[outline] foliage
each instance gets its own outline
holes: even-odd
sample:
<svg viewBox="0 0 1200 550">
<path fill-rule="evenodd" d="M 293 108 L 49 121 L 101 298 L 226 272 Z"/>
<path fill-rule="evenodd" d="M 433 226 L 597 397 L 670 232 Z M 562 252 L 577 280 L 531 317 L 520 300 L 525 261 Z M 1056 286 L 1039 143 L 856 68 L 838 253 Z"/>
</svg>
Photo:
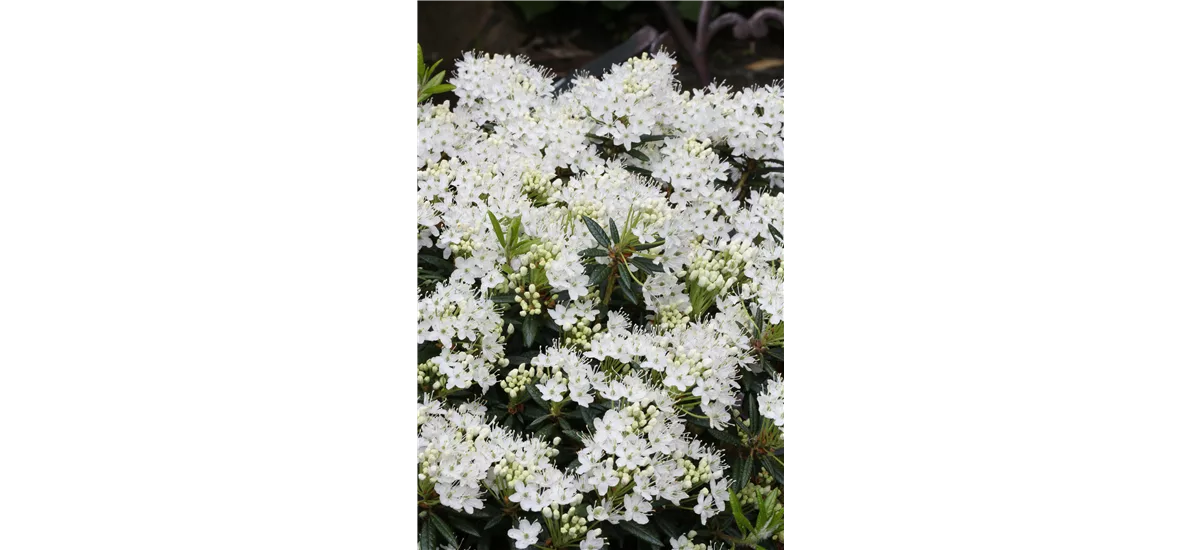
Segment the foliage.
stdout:
<svg viewBox="0 0 1200 550">
<path fill-rule="evenodd" d="M 547 73 L 519 58 L 466 54 L 453 80 L 458 105 L 421 103 L 418 116 L 418 485 L 419 547 L 530 548 L 677 548 L 694 550 L 783 546 L 783 237 L 782 88 L 677 90 L 673 59 L 660 53 L 617 65 L 602 78 L 583 77 L 573 89 L 554 97 Z"/>
<path fill-rule="evenodd" d="M 434 72 L 440 64 L 441 60 L 436 61 L 432 66 L 426 67 L 420 45 L 418 43 L 418 104 L 436 94 L 454 90 L 454 85 L 441 83 L 444 77 L 445 71 L 441 71 L 434 74 Z"/>
</svg>

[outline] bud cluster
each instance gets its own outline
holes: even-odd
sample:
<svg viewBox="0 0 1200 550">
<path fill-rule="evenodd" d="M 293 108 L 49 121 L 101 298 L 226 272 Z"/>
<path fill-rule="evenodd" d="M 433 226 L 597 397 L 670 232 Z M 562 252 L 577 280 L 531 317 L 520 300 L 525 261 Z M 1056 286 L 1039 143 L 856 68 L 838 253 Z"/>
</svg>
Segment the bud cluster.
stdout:
<svg viewBox="0 0 1200 550">
<path fill-rule="evenodd" d="M 672 550 L 715 550 L 715 546 L 711 547 L 707 544 L 694 542 L 692 539 L 697 536 L 697 532 L 693 530 L 677 538 L 671 539 Z"/>
<path fill-rule="evenodd" d="M 654 321 L 658 328 L 665 331 L 671 331 L 679 327 L 686 326 L 690 319 L 689 315 L 680 312 L 677 306 L 671 305 L 661 307 L 654 317 Z"/>
<path fill-rule="evenodd" d="M 520 176 L 521 188 L 522 192 L 532 200 L 536 204 L 544 204 L 549 201 L 552 191 L 551 180 L 550 176 L 539 171 L 533 170 L 527 170 Z"/>
<path fill-rule="evenodd" d="M 501 390 L 511 398 L 515 400 L 524 392 L 526 387 L 533 381 L 535 373 L 533 368 L 523 363 L 516 368 L 510 371 L 500 383 Z"/>
<path fill-rule="evenodd" d="M 441 374 L 439 369 L 435 362 L 431 360 L 419 364 L 417 376 L 418 386 L 425 388 L 430 388 L 433 390 L 439 390 L 446 386 L 447 377 Z"/>
<path fill-rule="evenodd" d="M 587 521 L 583 514 L 583 509 L 577 506 L 582 502 L 582 493 L 576 496 L 575 503 L 564 512 L 558 504 L 553 504 L 542 509 L 542 514 L 550 528 L 551 536 L 557 540 L 571 541 L 585 537 L 588 530 Z"/>
<path fill-rule="evenodd" d="M 518 289 L 516 300 L 520 307 L 519 316 L 524 317 L 531 315 L 540 315 L 543 311 L 543 296 L 537 288 L 537 286 L 531 283 L 523 292 Z M 526 269 L 523 265 L 522 270 Z"/>
</svg>

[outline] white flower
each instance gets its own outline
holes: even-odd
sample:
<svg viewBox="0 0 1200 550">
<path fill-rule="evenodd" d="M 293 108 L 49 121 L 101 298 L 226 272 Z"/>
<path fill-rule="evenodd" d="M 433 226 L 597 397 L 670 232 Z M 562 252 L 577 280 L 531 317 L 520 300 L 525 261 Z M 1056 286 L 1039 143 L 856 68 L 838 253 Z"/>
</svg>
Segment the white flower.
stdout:
<svg viewBox="0 0 1200 550">
<path fill-rule="evenodd" d="M 532 523 L 527 520 L 521 519 L 518 528 L 509 529 L 508 534 L 513 540 L 516 548 L 523 549 L 537 543 L 537 538 L 542 529 L 540 523 L 534 522 Z"/>
<path fill-rule="evenodd" d="M 605 540 L 601 535 L 603 530 L 599 529 L 594 529 L 587 532 L 587 537 L 579 543 L 580 550 L 599 550 L 605 545 Z"/>
</svg>

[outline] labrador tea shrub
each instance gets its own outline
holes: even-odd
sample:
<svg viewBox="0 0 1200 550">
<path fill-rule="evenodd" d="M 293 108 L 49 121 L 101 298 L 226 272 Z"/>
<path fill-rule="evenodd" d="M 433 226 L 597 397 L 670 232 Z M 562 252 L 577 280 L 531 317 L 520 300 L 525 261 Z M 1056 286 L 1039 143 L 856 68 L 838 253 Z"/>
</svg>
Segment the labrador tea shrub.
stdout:
<svg viewBox="0 0 1200 550">
<path fill-rule="evenodd" d="M 420 548 L 670 548 L 680 550 L 783 547 L 783 85 L 734 90 L 718 85 L 681 92 L 668 54 L 646 55 L 612 67 L 602 78 L 581 77 L 572 88 L 555 96 L 549 73 L 517 57 L 469 53 L 460 62 L 448 86 L 424 70 L 418 96 L 453 87 L 457 105 L 436 98 L 418 103 L 418 195 L 418 541 Z"/>
</svg>

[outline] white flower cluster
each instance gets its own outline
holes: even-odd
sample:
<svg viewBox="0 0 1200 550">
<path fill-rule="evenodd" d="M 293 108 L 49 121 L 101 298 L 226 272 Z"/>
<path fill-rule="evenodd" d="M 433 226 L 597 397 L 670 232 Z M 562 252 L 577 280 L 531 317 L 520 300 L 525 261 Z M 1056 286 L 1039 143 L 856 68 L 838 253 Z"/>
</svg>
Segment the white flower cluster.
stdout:
<svg viewBox="0 0 1200 550">
<path fill-rule="evenodd" d="M 458 104 L 419 105 L 417 240 L 424 255 L 441 268 L 419 298 L 418 341 L 427 345 L 419 367 L 419 497 L 423 503 L 471 513 L 491 503 L 525 515 L 506 532 L 519 549 L 551 539 L 554 546 L 597 550 L 607 544 L 596 522 L 648 524 L 656 502 L 665 501 L 694 513 L 701 525 L 726 510 L 731 486 L 727 460 L 713 443 L 700 440 L 689 423 L 714 431 L 731 430 L 745 399 L 755 399 L 763 416 L 783 426 L 782 377 L 773 373 L 758 396 L 743 393 L 744 376 L 764 377 L 765 348 L 783 346 L 783 88 L 772 86 L 736 91 L 717 84 L 694 92 L 679 91 L 668 54 L 646 55 L 615 66 L 603 77 L 580 76 L 573 87 L 555 97 L 549 74 L 520 58 L 472 53 L 460 60 L 454 79 Z M 528 405 L 545 414 L 527 425 L 528 435 L 507 427 Z M 692 532 L 669 541 L 674 549 L 704 550 Z M 570 434 L 578 444 L 568 452 L 577 462 L 560 464 L 560 446 Z M 489 387 L 499 384 L 504 403 L 488 403 Z M 561 437 L 545 437 L 531 432 L 562 425 Z M 576 433 L 564 420 L 572 413 L 582 426 Z"/>
<path fill-rule="evenodd" d="M 771 419 L 779 428 L 784 428 L 784 407 L 783 394 L 784 386 L 781 380 L 776 379 L 772 379 L 768 381 L 766 390 L 758 396 L 758 404 L 760 413 L 766 418 Z"/>
</svg>

